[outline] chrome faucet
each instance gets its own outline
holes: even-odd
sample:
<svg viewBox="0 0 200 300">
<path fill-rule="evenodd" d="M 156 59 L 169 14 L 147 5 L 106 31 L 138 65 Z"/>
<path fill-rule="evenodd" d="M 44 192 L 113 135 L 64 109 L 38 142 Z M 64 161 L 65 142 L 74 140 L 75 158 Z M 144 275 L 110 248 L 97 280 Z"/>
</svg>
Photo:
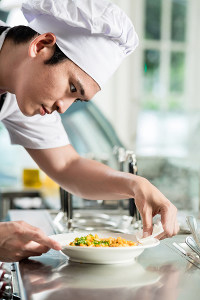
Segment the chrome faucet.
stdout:
<svg viewBox="0 0 200 300">
<path fill-rule="evenodd" d="M 113 152 L 117 157 L 119 167 L 119 171 L 126 171 L 125 168 L 125 164 L 129 163 L 128 164 L 128 170 L 129 173 L 137 175 L 138 170 L 137 166 L 137 162 L 135 153 L 131 150 L 127 150 L 122 147 L 115 146 L 113 150 Z M 141 217 L 139 212 L 135 204 L 135 202 L 134 198 L 130 198 L 129 201 L 129 212 L 131 217 L 132 215 L 132 223 L 136 224 L 135 225 L 135 226 L 140 227 L 141 221 Z M 119 200 L 120 208 L 121 210 L 123 207 L 123 200 Z"/>
<path fill-rule="evenodd" d="M 134 152 L 129 150 L 127 150 L 126 153 L 126 158 L 128 162 L 129 169 L 129 173 L 136 175 L 137 175 L 138 171 L 137 164 L 136 156 Z M 130 214 L 133 218 L 133 222 L 138 222 L 142 219 L 141 218 L 140 214 L 136 206 L 134 198 L 130 198 L 129 201 L 129 212 Z"/>
<path fill-rule="evenodd" d="M 119 171 L 123 172 L 124 170 L 124 165 L 126 161 L 126 150 L 122 147 L 115 146 L 113 149 L 113 153 L 117 156 L 118 166 Z M 124 207 L 124 202 L 123 200 L 119 200 L 119 207 L 120 211 L 122 211 Z"/>
<path fill-rule="evenodd" d="M 66 227 L 68 232 L 73 230 L 72 226 L 73 216 L 73 215 L 72 194 L 65 190 L 60 187 L 60 196 L 61 210 L 56 216 L 54 219 L 54 223 L 61 233 L 62 232 L 66 231 Z"/>
</svg>

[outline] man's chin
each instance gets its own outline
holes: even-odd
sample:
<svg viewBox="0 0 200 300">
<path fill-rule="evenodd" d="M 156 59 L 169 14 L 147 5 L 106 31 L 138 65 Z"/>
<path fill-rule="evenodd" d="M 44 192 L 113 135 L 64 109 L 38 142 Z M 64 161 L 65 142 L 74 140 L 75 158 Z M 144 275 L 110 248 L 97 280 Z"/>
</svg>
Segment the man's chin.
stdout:
<svg viewBox="0 0 200 300">
<path fill-rule="evenodd" d="M 26 109 L 22 109 L 19 107 L 21 112 L 22 112 L 23 115 L 27 117 L 31 117 L 37 114 L 39 114 L 39 113 L 27 111 Z"/>
<path fill-rule="evenodd" d="M 18 106 L 23 115 L 25 115 L 27 117 L 31 117 L 37 114 L 39 114 L 39 111 L 35 111 L 32 109 L 30 108 L 32 107 L 25 107 L 27 106 L 23 104 L 27 103 L 27 101 L 23 101 L 24 97 L 17 97 L 17 96 L 16 94 L 16 98 Z"/>
</svg>

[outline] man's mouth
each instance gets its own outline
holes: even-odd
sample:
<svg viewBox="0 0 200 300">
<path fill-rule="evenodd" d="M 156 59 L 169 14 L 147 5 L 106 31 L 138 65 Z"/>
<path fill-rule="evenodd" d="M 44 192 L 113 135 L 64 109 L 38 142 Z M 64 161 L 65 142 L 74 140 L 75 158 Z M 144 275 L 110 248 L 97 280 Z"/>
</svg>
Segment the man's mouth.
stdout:
<svg viewBox="0 0 200 300">
<path fill-rule="evenodd" d="M 40 115 L 42 115 L 42 116 L 46 114 L 50 114 L 51 113 L 42 103 L 40 110 Z"/>
</svg>

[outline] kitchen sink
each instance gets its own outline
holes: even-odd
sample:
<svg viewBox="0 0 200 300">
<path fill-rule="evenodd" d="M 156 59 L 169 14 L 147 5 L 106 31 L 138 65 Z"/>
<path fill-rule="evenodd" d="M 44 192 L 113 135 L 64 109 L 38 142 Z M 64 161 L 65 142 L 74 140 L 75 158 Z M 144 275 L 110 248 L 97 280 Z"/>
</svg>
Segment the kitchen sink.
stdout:
<svg viewBox="0 0 200 300">
<path fill-rule="evenodd" d="M 117 232 L 132 233 L 141 226 L 137 223 L 133 223 L 133 218 L 128 215 L 128 211 L 122 213 L 124 214 L 119 214 L 119 211 L 114 210 L 110 210 L 105 212 L 100 212 L 96 210 L 87 211 L 83 211 L 77 210 L 79 211 L 74 211 L 73 215 L 73 219 L 68 220 L 66 213 L 62 212 L 54 211 L 49 212 L 55 226 L 57 233 L 60 233 L 72 231 L 110 231 Z"/>
</svg>

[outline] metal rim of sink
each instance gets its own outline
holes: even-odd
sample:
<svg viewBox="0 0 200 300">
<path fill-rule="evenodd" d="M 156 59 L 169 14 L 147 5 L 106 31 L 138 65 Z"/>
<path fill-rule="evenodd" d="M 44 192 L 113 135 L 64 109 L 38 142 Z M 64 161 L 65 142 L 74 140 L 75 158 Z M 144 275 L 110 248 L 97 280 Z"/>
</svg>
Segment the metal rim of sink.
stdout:
<svg viewBox="0 0 200 300">
<path fill-rule="evenodd" d="M 92 219 L 86 220 L 88 219 L 84 219 L 72 220 L 74 221 L 73 224 L 78 226 L 78 227 L 82 226 L 83 228 L 83 226 L 88 227 L 102 227 L 100 228 L 109 227 L 116 227 L 117 224 L 115 222 L 111 221 L 106 221 L 99 219 L 95 218 L 97 219 Z"/>
<path fill-rule="evenodd" d="M 95 218 L 99 219 L 108 220 L 110 219 L 110 216 L 106 214 L 100 213 L 98 213 L 94 215 L 94 214 L 92 211 L 91 213 L 87 211 L 87 212 L 82 211 L 81 213 L 77 212 L 75 212 L 73 218 L 76 219 L 82 219 L 80 218 L 87 219 L 97 219 Z"/>
</svg>

